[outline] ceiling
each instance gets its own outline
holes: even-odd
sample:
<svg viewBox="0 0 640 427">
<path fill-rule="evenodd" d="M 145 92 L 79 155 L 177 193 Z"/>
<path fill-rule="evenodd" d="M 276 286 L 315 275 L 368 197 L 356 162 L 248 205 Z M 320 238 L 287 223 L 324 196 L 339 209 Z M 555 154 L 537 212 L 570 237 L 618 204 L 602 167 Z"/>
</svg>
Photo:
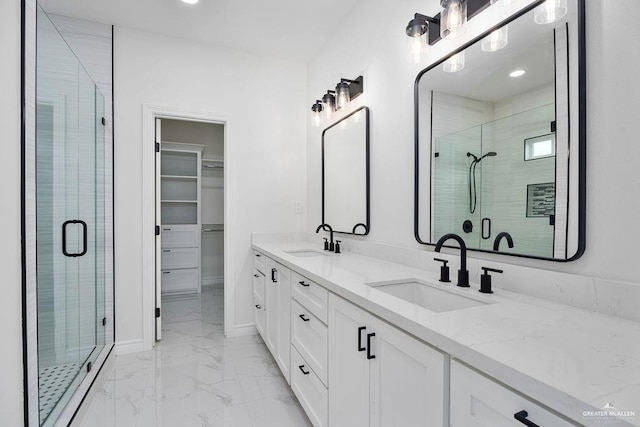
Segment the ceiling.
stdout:
<svg viewBox="0 0 640 427">
<path fill-rule="evenodd" d="M 178 0 L 38 0 L 42 7 L 47 12 L 98 22 L 137 29 L 290 60 L 309 62 L 342 21 L 358 0 L 200 0 L 196 5 L 189 5 Z"/>
</svg>

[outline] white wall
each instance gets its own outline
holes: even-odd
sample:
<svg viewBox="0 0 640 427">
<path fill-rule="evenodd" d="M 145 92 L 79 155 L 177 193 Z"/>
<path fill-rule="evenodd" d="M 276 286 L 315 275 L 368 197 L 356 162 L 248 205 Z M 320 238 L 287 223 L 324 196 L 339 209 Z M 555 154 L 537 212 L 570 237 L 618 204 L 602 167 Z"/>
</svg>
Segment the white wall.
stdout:
<svg viewBox="0 0 640 427">
<path fill-rule="evenodd" d="M 640 29 L 636 24 L 640 18 L 640 8 L 636 0 L 618 0 L 615 8 L 603 0 L 587 0 L 587 7 L 587 233 L 586 252 L 578 261 L 567 263 L 558 263 L 474 253 L 470 257 L 494 260 L 505 263 L 639 284 L 639 276 L 635 261 L 640 233 L 636 225 L 640 206 L 640 175 L 637 164 L 640 154 L 640 146 L 637 142 L 637 120 L 640 115 L 640 86 L 637 82 L 637 71 L 640 66 L 640 57 L 632 53 L 640 41 Z M 411 65 L 405 59 L 405 26 L 414 13 L 435 14 L 439 3 L 435 0 L 389 2 L 382 0 L 361 0 L 351 21 L 328 42 L 309 65 L 308 106 L 341 77 L 350 78 L 364 72 L 366 93 L 356 101 L 371 107 L 371 233 L 365 240 L 404 247 L 432 250 L 418 245 L 413 236 L 414 147 L 413 134 L 413 83 L 418 72 L 429 64 Z M 320 130 L 309 127 L 308 152 L 308 190 L 309 210 L 307 230 L 312 232 L 320 221 Z M 509 11 L 492 8 L 472 19 L 467 37 L 459 41 L 442 41 L 435 46 L 430 61 L 435 61 L 447 51 L 468 40 L 506 15 Z M 519 1 L 513 6 L 519 8 L 531 2 Z"/>
<path fill-rule="evenodd" d="M 2 383 L 0 390 L 0 419 L 2 425 L 21 426 L 23 417 L 22 324 L 20 232 L 20 121 L 20 49 L 21 13 L 19 0 L 5 0 L 0 3 L 0 56 L 2 60 L 0 71 L 0 125 L 3 130 L 3 142 L 0 146 L 0 180 L 3 184 L 0 190 L 0 199 L 2 203 L 0 210 L 0 225 L 3 238 L 0 248 L 2 295 L 0 299 L 0 362 L 0 376 Z"/>
<path fill-rule="evenodd" d="M 251 231 L 302 231 L 305 221 L 304 215 L 295 215 L 295 201 L 304 201 L 305 183 L 305 159 L 306 81 L 306 65 L 269 58 L 125 28 L 117 27 L 115 33 L 115 123 L 116 213 L 116 342 L 124 342 L 143 339 L 142 301 L 142 211 L 154 208 L 142 205 L 142 105 L 147 104 L 212 112 L 229 117 L 227 163 L 230 180 L 224 183 L 230 193 L 231 217 L 227 227 L 228 238 L 232 239 L 233 253 L 225 255 L 233 259 L 232 272 L 225 272 L 225 276 L 235 277 L 235 321 L 231 328 L 253 324 L 251 297 L 251 273 L 253 258 L 250 253 Z"/>
</svg>

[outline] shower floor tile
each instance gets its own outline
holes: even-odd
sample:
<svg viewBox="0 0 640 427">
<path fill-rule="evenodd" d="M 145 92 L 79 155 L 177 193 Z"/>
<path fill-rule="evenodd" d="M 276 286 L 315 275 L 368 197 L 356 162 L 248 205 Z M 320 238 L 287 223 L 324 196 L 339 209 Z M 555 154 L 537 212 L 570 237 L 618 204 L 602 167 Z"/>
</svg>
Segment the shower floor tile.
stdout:
<svg viewBox="0 0 640 427">
<path fill-rule="evenodd" d="M 81 365 L 77 363 L 68 363 L 70 364 L 57 365 L 40 369 L 39 380 L 39 385 L 40 417 L 41 421 L 46 419 L 62 396 L 70 384 L 76 377 Z"/>
</svg>

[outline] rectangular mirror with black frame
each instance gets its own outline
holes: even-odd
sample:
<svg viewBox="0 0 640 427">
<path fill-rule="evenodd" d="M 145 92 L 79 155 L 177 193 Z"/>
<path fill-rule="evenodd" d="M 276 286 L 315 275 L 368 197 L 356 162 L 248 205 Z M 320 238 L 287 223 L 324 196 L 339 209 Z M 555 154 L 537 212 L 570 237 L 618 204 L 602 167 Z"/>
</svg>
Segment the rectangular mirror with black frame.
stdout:
<svg viewBox="0 0 640 427">
<path fill-rule="evenodd" d="M 322 138 L 322 223 L 330 225 L 335 232 L 350 234 L 367 235 L 370 227 L 369 200 L 369 108 L 362 107 L 323 131 Z"/>
<path fill-rule="evenodd" d="M 547 7 L 541 1 L 535 2 L 420 73 L 415 82 L 415 237 L 421 244 L 434 245 L 444 234 L 453 233 L 462 236 L 468 249 L 559 261 L 576 260 L 585 250 L 585 79 L 584 0 L 567 0 L 566 14 L 552 22 L 541 23 L 536 8 Z"/>
</svg>

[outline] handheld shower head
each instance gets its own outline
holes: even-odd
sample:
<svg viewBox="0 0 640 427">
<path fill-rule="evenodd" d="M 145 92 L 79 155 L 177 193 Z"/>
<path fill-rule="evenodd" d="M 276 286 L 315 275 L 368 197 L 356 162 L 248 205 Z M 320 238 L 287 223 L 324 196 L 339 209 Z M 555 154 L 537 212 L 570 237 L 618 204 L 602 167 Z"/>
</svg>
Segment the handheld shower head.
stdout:
<svg viewBox="0 0 640 427">
<path fill-rule="evenodd" d="M 497 156 L 497 153 L 493 151 L 492 151 L 490 152 L 489 152 L 482 156 L 479 160 L 481 160 L 485 158 L 486 157 L 493 157 Z"/>
</svg>

